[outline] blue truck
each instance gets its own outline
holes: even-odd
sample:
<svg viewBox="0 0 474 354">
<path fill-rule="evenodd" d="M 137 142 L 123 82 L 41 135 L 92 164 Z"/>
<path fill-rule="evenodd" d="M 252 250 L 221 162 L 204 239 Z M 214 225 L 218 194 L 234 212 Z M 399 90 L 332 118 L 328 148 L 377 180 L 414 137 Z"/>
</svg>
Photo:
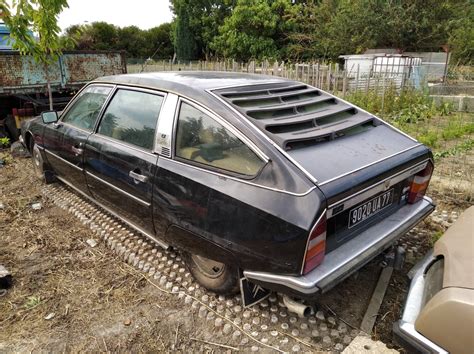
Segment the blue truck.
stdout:
<svg viewBox="0 0 474 354">
<path fill-rule="evenodd" d="M 39 114 L 45 110 L 49 110 L 48 83 L 51 87 L 54 110 L 61 110 L 84 84 L 100 76 L 127 73 L 125 53 L 120 51 L 64 51 L 60 57 L 53 63 L 46 66 L 35 61 L 33 57 L 21 55 L 11 47 L 10 33 L 7 27 L 0 23 L 0 137 L 8 136 L 13 142 L 19 138 L 20 121 Z"/>
</svg>

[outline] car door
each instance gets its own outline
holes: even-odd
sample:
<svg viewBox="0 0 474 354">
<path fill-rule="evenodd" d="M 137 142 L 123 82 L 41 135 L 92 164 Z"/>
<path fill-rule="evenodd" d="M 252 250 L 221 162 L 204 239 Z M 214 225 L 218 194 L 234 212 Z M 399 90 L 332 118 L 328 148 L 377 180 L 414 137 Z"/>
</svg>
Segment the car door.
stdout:
<svg viewBox="0 0 474 354">
<path fill-rule="evenodd" d="M 103 113 L 95 133 L 90 136 L 85 147 L 85 165 L 87 182 L 93 197 L 99 202 L 126 220 L 141 231 L 149 235 L 154 235 L 151 205 L 152 200 L 153 182 L 158 156 L 153 152 L 157 122 L 164 95 L 155 91 L 134 89 L 123 87 L 118 87 Z"/>
<path fill-rule="evenodd" d="M 85 179 L 83 164 L 83 154 L 85 142 L 94 129 L 99 114 L 109 94 L 111 93 L 113 86 L 109 85 L 100 85 L 92 84 L 82 90 L 63 114 L 58 122 L 48 126 L 44 133 L 45 148 L 48 160 L 58 176 L 79 190 L 84 193 L 89 194 Z"/>
</svg>

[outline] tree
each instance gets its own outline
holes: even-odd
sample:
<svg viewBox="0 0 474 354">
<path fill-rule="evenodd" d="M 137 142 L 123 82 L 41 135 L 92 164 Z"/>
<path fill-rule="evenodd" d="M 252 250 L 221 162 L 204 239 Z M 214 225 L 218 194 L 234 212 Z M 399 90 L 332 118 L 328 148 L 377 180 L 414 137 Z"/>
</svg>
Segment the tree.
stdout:
<svg viewBox="0 0 474 354">
<path fill-rule="evenodd" d="M 449 35 L 448 41 L 449 49 L 452 54 L 452 62 L 464 65 L 474 65 L 474 3 L 471 1 L 466 1 L 458 5 L 456 10 L 457 14 L 450 22 L 448 31 Z"/>
<path fill-rule="evenodd" d="M 156 53 L 153 59 L 168 59 L 173 57 L 174 51 L 171 35 L 173 29 L 171 23 L 164 23 L 159 26 L 152 28 L 148 30 L 144 33 L 145 41 L 145 51 L 146 49 L 145 57 L 151 57 L 156 51 Z"/>
<path fill-rule="evenodd" d="M 422 50 L 438 50 L 443 45 L 447 44 L 449 37 L 449 30 L 451 22 L 457 17 L 464 17 L 464 11 L 469 8 L 468 2 L 453 0 L 414 0 L 410 1 L 397 0 L 386 2 L 383 10 L 386 21 L 385 31 L 379 40 L 379 44 L 397 48 L 402 52 L 409 50 L 413 51 Z"/>
<path fill-rule="evenodd" d="M 120 50 L 126 51 L 127 55 L 134 58 L 142 58 L 147 55 L 146 45 L 145 32 L 135 26 L 129 26 L 125 27 L 116 29 L 117 37 L 117 41 L 114 47 Z"/>
<path fill-rule="evenodd" d="M 190 21 L 187 9 L 183 6 L 180 6 L 177 10 L 177 15 L 175 29 L 175 45 L 177 58 L 180 60 L 189 60 L 194 59 L 198 56 L 197 51 L 198 49 L 196 40 L 191 30 Z"/>
<path fill-rule="evenodd" d="M 236 0 L 171 0 L 171 8 L 176 17 L 173 34 L 174 44 L 178 54 L 180 45 L 186 47 L 190 41 L 195 48 L 195 57 L 192 59 L 200 58 L 204 58 L 208 59 L 214 55 L 211 44 L 215 36 L 217 36 L 219 27 L 223 24 L 225 18 L 229 16 L 235 4 Z M 186 36 L 184 44 L 177 40 L 177 32 L 184 33 Z"/>
<path fill-rule="evenodd" d="M 12 47 L 18 50 L 24 55 L 32 55 L 37 62 L 42 63 L 48 79 L 48 89 L 50 105 L 52 111 L 52 97 L 49 79 L 49 65 L 57 59 L 61 52 L 63 42 L 60 37 L 60 29 L 57 23 L 57 17 L 62 10 L 68 6 L 67 0 L 15 0 L 10 7 L 5 1 L 0 2 L 0 9 L 3 20 L 10 30 L 10 35 L 13 40 Z M 35 38 L 33 33 L 37 33 L 39 37 Z"/>
<path fill-rule="evenodd" d="M 219 35 L 215 37 L 212 46 L 217 53 L 226 57 L 246 61 L 250 59 L 280 58 L 280 46 L 285 37 L 285 32 L 288 21 L 286 21 L 286 16 L 291 10 L 291 3 L 286 0 L 238 0 L 237 4 L 233 10 L 231 15 L 224 20 L 224 24 L 219 29 Z"/>
</svg>

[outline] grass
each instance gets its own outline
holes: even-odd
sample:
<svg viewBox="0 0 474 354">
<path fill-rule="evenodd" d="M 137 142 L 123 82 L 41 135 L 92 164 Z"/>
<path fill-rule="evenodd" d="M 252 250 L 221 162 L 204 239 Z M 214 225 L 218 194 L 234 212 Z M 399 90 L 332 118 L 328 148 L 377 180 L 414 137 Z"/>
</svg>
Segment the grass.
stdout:
<svg viewBox="0 0 474 354">
<path fill-rule="evenodd" d="M 346 98 L 351 102 L 382 118 L 406 133 L 412 136 L 433 150 L 435 157 L 439 158 L 461 154 L 473 149 L 474 119 L 474 113 L 454 112 L 452 105 L 447 103 L 437 104 L 429 97 L 427 92 L 418 90 L 407 89 L 399 93 L 392 87 L 386 91 L 383 97 L 374 91 L 352 93 Z"/>
<path fill-rule="evenodd" d="M 29 296 L 26 301 L 24 305 L 25 308 L 29 310 L 34 308 L 41 304 L 41 298 L 38 296 Z"/>
</svg>

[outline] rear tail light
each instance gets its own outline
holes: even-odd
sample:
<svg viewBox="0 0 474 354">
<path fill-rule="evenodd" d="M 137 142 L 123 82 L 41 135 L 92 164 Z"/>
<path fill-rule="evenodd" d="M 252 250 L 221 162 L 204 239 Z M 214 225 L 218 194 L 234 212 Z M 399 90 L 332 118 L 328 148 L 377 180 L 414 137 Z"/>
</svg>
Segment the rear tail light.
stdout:
<svg viewBox="0 0 474 354">
<path fill-rule="evenodd" d="M 325 210 L 312 229 L 309 236 L 306 249 L 305 260 L 304 258 L 303 274 L 306 274 L 312 270 L 317 266 L 322 263 L 325 254 L 326 244 L 326 211 Z"/>
<path fill-rule="evenodd" d="M 412 180 L 408 197 L 408 203 L 413 204 L 422 199 L 425 194 L 428 187 L 433 170 L 433 164 L 430 162 L 428 162 L 426 168 L 414 175 Z"/>
</svg>

